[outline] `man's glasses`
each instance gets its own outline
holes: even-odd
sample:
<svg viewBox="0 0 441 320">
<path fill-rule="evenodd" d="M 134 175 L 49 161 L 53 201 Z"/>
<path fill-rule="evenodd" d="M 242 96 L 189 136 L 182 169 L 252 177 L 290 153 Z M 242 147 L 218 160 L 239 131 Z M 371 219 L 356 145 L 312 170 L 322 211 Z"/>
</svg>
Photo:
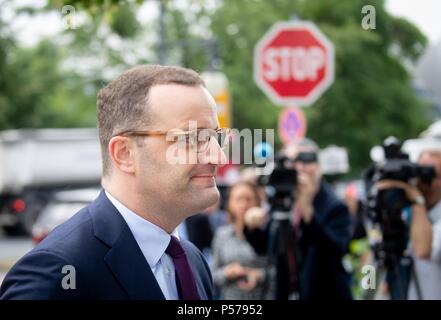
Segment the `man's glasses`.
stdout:
<svg viewBox="0 0 441 320">
<path fill-rule="evenodd" d="M 198 153 L 202 153 L 208 150 L 211 139 L 215 138 L 217 142 L 222 149 L 226 148 L 229 142 L 231 130 L 230 128 L 225 128 L 211 129 L 206 128 L 191 131 L 171 130 L 167 131 L 155 130 L 144 130 L 146 131 L 130 130 L 124 131 L 113 136 L 166 136 L 168 141 L 177 141 L 179 143 L 183 143 L 190 148 L 189 149 Z"/>
</svg>

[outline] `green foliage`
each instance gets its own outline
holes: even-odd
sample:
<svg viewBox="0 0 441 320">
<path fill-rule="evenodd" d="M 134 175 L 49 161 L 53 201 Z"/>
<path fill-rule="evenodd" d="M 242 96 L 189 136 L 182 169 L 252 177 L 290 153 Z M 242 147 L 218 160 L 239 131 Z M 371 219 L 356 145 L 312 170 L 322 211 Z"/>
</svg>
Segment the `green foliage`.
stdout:
<svg viewBox="0 0 441 320">
<path fill-rule="evenodd" d="M 112 9 L 110 23 L 111 29 L 122 38 L 131 38 L 135 36 L 140 26 L 136 19 L 134 6 L 128 4 L 124 4 L 117 7 L 113 7 Z"/>
<path fill-rule="evenodd" d="M 73 77 L 60 71 L 57 63 L 60 59 L 60 54 L 56 46 L 48 40 L 43 40 L 34 48 L 16 48 L 15 53 L 11 54 L 2 72 L 8 77 L 2 77 L 3 81 L 0 91 L 0 129 L 52 127 L 68 127 L 93 125 L 95 121 L 94 96 L 85 94 L 79 85 L 81 82 Z"/>
<path fill-rule="evenodd" d="M 414 25 L 403 19 L 391 17 L 384 9 L 384 0 L 371 1 L 313 0 L 303 1 L 281 0 L 274 1 L 256 0 L 224 0 L 212 19 L 213 30 L 221 45 L 222 68 L 229 78 L 232 88 L 234 108 L 234 123 L 236 127 L 265 128 L 275 128 L 280 108 L 271 104 L 251 80 L 253 68 L 253 50 L 256 43 L 273 23 L 283 20 L 288 20 L 295 15 L 304 20 L 310 20 L 317 24 L 333 43 L 336 50 L 336 72 L 334 84 L 316 103 L 305 110 L 308 121 L 308 135 L 324 147 L 331 144 L 348 147 L 353 173 L 358 172 L 369 163 L 369 150 L 373 145 L 381 143 L 384 138 L 392 134 L 402 139 L 415 137 L 427 124 L 424 105 L 415 95 L 412 89 L 410 76 L 404 66 L 405 62 L 414 61 L 422 52 L 426 43 L 425 38 Z M 376 9 L 376 30 L 364 30 L 361 26 L 362 15 L 361 8 L 366 4 L 372 4 Z"/>
<path fill-rule="evenodd" d="M 369 163 L 369 149 L 391 134 L 403 140 L 417 135 L 427 124 L 425 105 L 415 96 L 407 66 L 415 61 L 424 50 L 426 39 L 414 25 L 404 19 L 391 16 L 384 8 L 384 0 L 272 0 L 216 0 L 209 6 L 203 0 L 164 0 L 166 11 L 164 17 L 167 63 L 184 65 L 202 72 L 213 64 L 212 43 L 217 40 L 221 70 L 228 76 L 232 96 L 234 128 L 276 128 L 278 116 L 282 109 L 272 104 L 253 82 L 253 52 L 255 44 L 275 22 L 290 19 L 294 16 L 314 22 L 334 43 L 336 54 L 336 69 L 335 82 L 317 102 L 305 110 L 308 121 L 308 135 L 322 146 L 337 144 L 348 148 L 354 174 Z M 78 10 L 87 13 L 87 20 L 80 28 L 65 31 L 55 39 L 42 41 L 34 48 L 18 48 L 12 36 L 0 31 L 0 73 L 5 76 L 0 77 L 0 129 L 17 127 L 64 126 L 94 125 L 95 120 L 95 92 L 110 79 L 106 74 L 110 71 L 117 73 L 134 64 L 157 61 L 155 55 L 140 55 L 127 60 L 126 55 L 135 47 L 156 51 L 157 43 L 146 44 L 145 39 L 159 34 L 158 20 L 138 22 L 135 14 L 141 1 L 95 0 L 50 0 L 45 10 L 60 10 L 65 5 L 72 5 Z M 366 3 L 376 8 L 376 30 L 364 30 L 361 26 L 363 15 L 360 10 Z M 86 73 L 61 67 L 67 61 L 81 58 L 100 60 L 86 65 Z M 110 47 L 107 40 L 116 38 L 121 48 Z M 22 12 L 33 13 L 31 8 L 22 7 Z"/>
<path fill-rule="evenodd" d="M 120 7 L 108 2 L 105 11 L 98 10 L 88 2 L 87 9 L 90 15 L 88 19 L 80 28 L 65 30 L 53 39 L 43 39 L 34 47 L 21 47 L 16 44 L 12 35 L 6 32 L 6 25 L 0 36 L 0 69 L 2 76 L 0 80 L 0 130 L 14 128 L 67 127 L 95 126 L 96 122 L 95 100 L 97 90 L 104 84 L 103 75 L 111 67 L 125 65 L 121 69 L 128 67 L 119 52 L 107 47 L 106 40 L 110 33 L 98 32 L 103 25 L 108 25 L 114 34 L 121 38 L 134 38 L 140 29 L 134 13 L 136 9 L 133 4 L 124 3 Z M 61 10 L 62 5 L 72 4 L 59 1 L 51 1 L 43 11 Z M 23 7 L 16 10 L 16 16 L 23 13 L 30 14 L 39 14 L 34 8 Z M 108 69 L 102 70 L 92 59 L 101 59 L 110 65 Z M 74 3 L 77 8 L 84 9 L 83 3 Z M 84 73 L 83 63 L 89 66 Z"/>
</svg>

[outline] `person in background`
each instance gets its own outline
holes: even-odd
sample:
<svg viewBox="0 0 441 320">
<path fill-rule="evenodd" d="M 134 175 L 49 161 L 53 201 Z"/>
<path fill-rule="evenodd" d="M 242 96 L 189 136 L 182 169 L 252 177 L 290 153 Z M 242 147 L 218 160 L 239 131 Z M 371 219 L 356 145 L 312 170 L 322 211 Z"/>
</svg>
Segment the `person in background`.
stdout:
<svg viewBox="0 0 441 320">
<path fill-rule="evenodd" d="M 344 201 L 348 207 L 352 222 L 352 238 L 349 244 L 349 253 L 344 257 L 352 273 L 352 292 L 355 299 L 369 299 L 368 292 L 361 287 L 361 283 L 363 275 L 362 270 L 363 266 L 368 265 L 373 258 L 367 237 L 367 233 L 365 225 L 365 209 L 364 205 L 358 196 L 358 192 L 355 184 L 351 183 L 346 188 L 344 196 Z"/>
<path fill-rule="evenodd" d="M 352 240 L 366 238 L 367 234 L 364 222 L 364 216 L 365 210 L 364 206 L 362 202 L 359 198 L 356 186 L 353 184 L 349 184 L 346 189 L 345 193 L 344 200 L 348 208 L 351 215 L 352 225 Z"/>
<path fill-rule="evenodd" d="M 319 146 L 313 141 L 304 137 L 304 139 L 295 141 L 284 150 L 284 154 L 290 159 L 297 173 L 297 181 L 295 189 L 296 200 L 293 206 L 291 216 L 292 236 L 288 236 L 285 262 L 280 264 L 277 271 L 277 284 L 276 295 L 277 299 L 298 299 L 307 300 L 352 299 L 350 288 L 350 278 L 343 266 L 342 259 L 348 250 L 348 245 L 351 238 L 351 224 L 350 215 L 346 206 L 334 193 L 330 186 L 322 178 L 321 169 L 318 160 Z M 268 240 L 270 227 L 264 229 L 266 212 L 256 211 L 247 212 L 245 233 L 248 240 L 258 252 L 271 254 Z M 275 221 L 270 219 L 269 227 Z"/>
<path fill-rule="evenodd" d="M 228 216 L 226 212 L 220 208 L 221 199 L 213 205 L 205 209 L 203 213 L 208 216 L 208 218 L 211 228 L 214 234 L 221 226 L 222 226 L 228 223 Z"/>
<path fill-rule="evenodd" d="M 400 181 L 388 180 L 380 181 L 377 186 L 379 189 L 400 188 L 404 190 L 408 199 L 411 204 L 412 216 L 410 230 L 411 245 L 415 274 L 411 275 L 408 291 L 408 299 L 423 299 L 436 300 L 441 299 L 441 187 L 441 149 L 429 149 L 422 152 L 419 157 L 418 164 L 426 166 L 434 166 L 436 175 L 431 183 L 427 183 L 420 181 L 416 185 Z"/>
<path fill-rule="evenodd" d="M 269 267 L 269 262 L 266 256 L 259 256 L 247 241 L 244 236 L 244 217 L 247 211 L 259 208 L 261 203 L 256 186 L 248 182 L 238 182 L 230 188 L 227 203 L 227 212 L 229 216 L 230 223 L 218 229 L 213 240 L 213 279 L 220 291 L 220 299 L 233 300 L 240 300 L 245 299 L 250 300 L 269 299 L 273 298 L 272 285 L 273 268 Z"/>
</svg>

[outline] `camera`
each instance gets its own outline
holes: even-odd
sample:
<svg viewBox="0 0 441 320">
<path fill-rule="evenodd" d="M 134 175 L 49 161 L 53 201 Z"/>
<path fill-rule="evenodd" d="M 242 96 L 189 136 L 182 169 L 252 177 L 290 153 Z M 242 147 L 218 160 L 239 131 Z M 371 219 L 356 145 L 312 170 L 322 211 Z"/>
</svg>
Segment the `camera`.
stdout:
<svg viewBox="0 0 441 320">
<path fill-rule="evenodd" d="M 297 172 L 295 168 L 295 162 L 310 163 L 318 162 L 318 156 L 316 152 L 300 152 L 294 160 L 289 158 L 283 154 L 279 154 L 275 156 L 274 161 L 271 165 L 273 167 L 270 174 L 260 176 L 258 180 L 258 184 L 266 187 L 269 203 L 273 211 L 286 212 L 291 211 L 295 198 L 295 191 L 297 184 Z"/>
<path fill-rule="evenodd" d="M 367 192 L 367 203 L 368 215 L 374 223 L 379 224 L 382 232 L 382 242 L 378 244 L 377 251 L 379 258 L 386 259 L 388 263 L 392 255 L 396 257 L 401 257 L 406 249 L 409 238 L 409 227 L 408 218 L 404 209 L 412 204 L 406 196 L 405 191 L 399 188 L 394 188 L 379 190 L 374 187 L 377 182 L 383 180 L 392 180 L 401 181 L 407 183 L 416 178 L 425 183 L 431 183 L 435 175 L 435 171 L 433 167 L 429 166 L 422 166 L 410 161 L 408 155 L 401 151 L 401 144 L 399 140 L 394 137 L 389 137 L 384 142 L 382 146 L 384 153 L 384 161 L 372 165 L 365 173 L 364 179 Z"/>
<path fill-rule="evenodd" d="M 290 211 L 295 200 L 294 193 L 297 183 L 297 173 L 294 167 L 294 162 L 284 155 L 279 154 L 274 157 L 274 162 L 270 164 L 273 168 L 270 174 L 260 176 L 258 180 L 258 184 L 265 187 L 267 192 L 268 200 L 272 210 L 270 211 L 283 212 L 288 212 Z"/>
</svg>

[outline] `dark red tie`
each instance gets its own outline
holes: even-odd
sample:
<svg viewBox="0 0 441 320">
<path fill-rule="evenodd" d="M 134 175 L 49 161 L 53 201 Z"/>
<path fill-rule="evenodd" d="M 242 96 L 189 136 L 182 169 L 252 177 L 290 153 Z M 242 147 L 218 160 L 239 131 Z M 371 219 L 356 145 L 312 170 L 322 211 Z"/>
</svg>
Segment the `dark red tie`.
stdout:
<svg viewBox="0 0 441 320">
<path fill-rule="evenodd" d="M 189 265 L 186 254 L 176 237 L 171 236 L 171 240 L 165 252 L 171 256 L 174 264 L 177 289 L 181 300 L 200 300 L 195 281 L 194 276 Z"/>
</svg>

